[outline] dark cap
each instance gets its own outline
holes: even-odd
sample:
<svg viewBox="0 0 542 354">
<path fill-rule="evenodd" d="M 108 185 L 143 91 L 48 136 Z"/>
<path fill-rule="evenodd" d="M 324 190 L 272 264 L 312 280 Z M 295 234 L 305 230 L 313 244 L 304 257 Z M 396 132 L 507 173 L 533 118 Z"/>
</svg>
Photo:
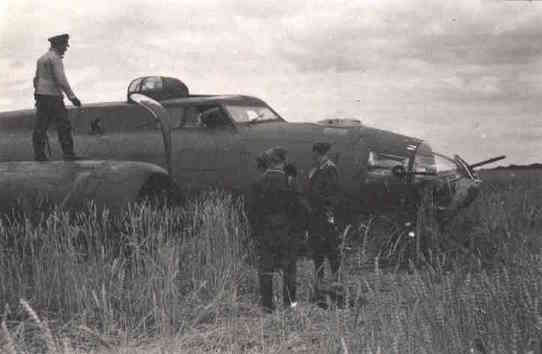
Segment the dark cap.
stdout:
<svg viewBox="0 0 542 354">
<path fill-rule="evenodd" d="M 63 44 L 68 42 L 69 38 L 69 34 L 65 34 L 62 34 L 50 37 L 48 40 L 52 45 Z"/>
<path fill-rule="evenodd" d="M 326 142 L 318 142 L 313 145 L 312 151 L 317 152 L 322 155 L 328 152 L 331 146 L 331 144 Z"/>
<path fill-rule="evenodd" d="M 267 161 L 271 163 L 280 163 L 286 161 L 287 150 L 282 147 L 278 146 L 269 149 L 264 152 Z"/>
<path fill-rule="evenodd" d="M 258 156 L 256 158 L 256 165 L 258 169 L 263 170 L 267 169 L 268 164 L 267 157 L 267 156 L 264 151 L 264 153 L 262 153 Z"/>
</svg>

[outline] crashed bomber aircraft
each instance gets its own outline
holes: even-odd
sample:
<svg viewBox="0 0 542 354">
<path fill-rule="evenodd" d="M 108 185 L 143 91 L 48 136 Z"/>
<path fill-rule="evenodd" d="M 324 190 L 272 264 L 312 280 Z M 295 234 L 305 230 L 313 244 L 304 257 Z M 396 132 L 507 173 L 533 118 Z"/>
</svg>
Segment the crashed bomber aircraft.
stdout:
<svg viewBox="0 0 542 354">
<path fill-rule="evenodd" d="M 280 145 L 289 149 L 289 159 L 297 165 L 300 181 L 306 181 L 311 165 L 311 149 L 314 142 L 332 142 L 330 155 L 339 168 L 341 191 L 352 210 L 388 211 L 416 204 L 420 189 L 429 184 L 436 186 L 439 197 L 439 210 L 452 212 L 469 203 L 475 196 L 480 182 L 472 168 L 488 161 L 470 166 L 457 156 L 452 158 L 433 153 L 430 146 L 422 140 L 364 126 L 358 120 L 344 119 L 323 120 L 317 123 L 289 123 L 263 101 L 255 97 L 236 95 L 191 95 L 182 81 L 172 78 L 153 76 L 135 79 L 128 87 L 127 102 L 88 104 L 81 108 L 69 108 L 77 152 L 89 160 L 34 162 L 31 139 L 35 110 L 25 110 L 0 113 L 0 213 L 14 207 L 31 208 L 40 203 L 46 202 L 72 208 L 93 200 L 100 206 L 116 208 L 145 196 L 163 192 L 172 193 L 175 186 L 181 189 L 196 189 L 215 186 L 244 192 L 257 175 L 255 157 L 269 147 Z M 56 140 L 49 147 L 51 160 L 61 156 Z"/>
</svg>

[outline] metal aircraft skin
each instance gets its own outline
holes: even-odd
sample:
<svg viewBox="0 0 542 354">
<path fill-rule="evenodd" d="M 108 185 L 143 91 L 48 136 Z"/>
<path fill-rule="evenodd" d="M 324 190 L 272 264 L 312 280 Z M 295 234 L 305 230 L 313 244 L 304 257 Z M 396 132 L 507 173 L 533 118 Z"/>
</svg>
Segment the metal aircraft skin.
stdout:
<svg viewBox="0 0 542 354">
<path fill-rule="evenodd" d="M 279 145 L 288 149 L 288 159 L 297 166 L 299 183 L 306 184 L 312 164 L 312 145 L 316 142 L 328 142 L 333 144 L 329 154 L 339 168 L 341 193 L 351 209 L 377 211 L 402 208 L 416 200 L 419 190 L 428 184 L 436 185 L 443 196 L 441 208 L 457 209 L 470 203 L 476 194 L 480 181 L 470 166 L 458 157 L 452 158 L 434 154 L 427 143 L 419 139 L 365 126 L 358 121 L 335 119 L 312 123 L 289 123 L 263 101 L 255 97 L 238 95 L 194 95 L 157 101 L 141 93 L 135 92 L 129 96 L 131 102 L 120 102 L 89 104 L 79 108 L 68 108 L 73 128 L 76 152 L 89 160 L 66 162 L 61 161 L 33 162 L 32 133 L 35 110 L 0 112 L 0 211 L 24 199 L 30 206 L 38 196 L 63 205 L 76 205 L 88 200 L 107 206 L 135 201 L 142 191 L 153 193 L 174 183 L 182 190 L 207 188 L 211 185 L 245 193 L 258 175 L 255 159 L 263 150 Z M 62 155 L 56 139 L 50 138 L 50 160 L 59 160 Z"/>
</svg>

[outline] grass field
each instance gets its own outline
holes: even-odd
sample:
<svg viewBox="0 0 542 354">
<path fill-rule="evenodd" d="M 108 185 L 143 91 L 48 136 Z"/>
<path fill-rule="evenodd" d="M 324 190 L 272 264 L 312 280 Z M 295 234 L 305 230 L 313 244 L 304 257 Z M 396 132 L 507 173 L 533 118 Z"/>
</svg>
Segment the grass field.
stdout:
<svg viewBox="0 0 542 354">
<path fill-rule="evenodd" d="M 241 202 L 224 193 L 210 192 L 198 197 L 183 208 L 155 209 L 143 204 L 133 206 L 122 215 L 110 215 L 93 212 L 70 215 L 57 211 L 38 221 L 4 220 L 0 225 L 0 353 L 42 352 L 75 353 L 190 353 L 207 352 L 262 353 L 540 353 L 542 332 L 542 173 L 519 170 L 512 178 L 506 171 L 483 171 L 486 182 L 480 197 L 437 237 L 451 247 L 436 247 L 431 266 L 392 271 L 375 266 L 367 270 L 363 242 L 347 252 L 341 271 L 348 306 L 342 310 L 333 306 L 326 311 L 308 302 L 313 286 L 312 263 L 303 258 L 298 264 L 298 306 L 264 315 L 258 306 L 258 286 L 253 254 Z M 281 289 L 277 275 L 275 290 Z"/>
</svg>

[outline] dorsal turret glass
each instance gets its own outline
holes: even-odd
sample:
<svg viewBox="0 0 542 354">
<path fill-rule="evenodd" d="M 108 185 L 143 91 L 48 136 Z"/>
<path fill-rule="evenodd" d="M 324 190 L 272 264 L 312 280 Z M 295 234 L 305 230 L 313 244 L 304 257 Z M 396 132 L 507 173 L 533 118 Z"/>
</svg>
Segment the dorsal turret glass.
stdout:
<svg viewBox="0 0 542 354">
<path fill-rule="evenodd" d="M 138 78 L 132 81 L 128 87 L 127 94 L 127 98 L 128 102 L 132 102 L 129 96 L 134 93 L 139 93 L 147 96 L 159 101 L 167 100 L 168 99 L 181 98 L 189 96 L 189 92 L 187 87 L 183 82 L 176 78 L 157 76 L 147 76 Z"/>
</svg>

